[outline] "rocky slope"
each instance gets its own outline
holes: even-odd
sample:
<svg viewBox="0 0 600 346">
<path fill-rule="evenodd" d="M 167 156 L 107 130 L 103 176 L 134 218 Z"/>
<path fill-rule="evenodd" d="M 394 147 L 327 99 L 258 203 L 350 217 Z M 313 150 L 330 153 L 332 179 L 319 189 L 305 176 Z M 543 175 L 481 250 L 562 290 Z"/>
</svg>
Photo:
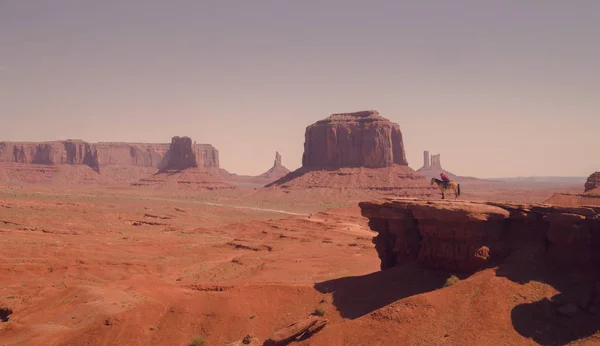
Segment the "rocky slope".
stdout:
<svg viewBox="0 0 600 346">
<path fill-rule="evenodd" d="M 486 202 L 455 202 L 427 201 L 415 199 L 363 202 L 359 204 L 362 215 L 369 218 L 369 227 L 379 234 L 373 239 L 381 262 L 381 269 L 387 269 L 409 261 L 417 261 L 427 267 L 463 272 L 472 272 L 501 261 L 522 248 L 530 247 L 543 249 L 554 264 L 569 269 L 595 268 L 600 262 L 600 256 L 595 250 L 600 244 L 600 207 L 581 207 L 575 208 L 546 205 L 508 204 Z"/>
<path fill-rule="evenodd" d="M 197 153 L 190 137 L 176 137 L 172 137 L 172 141 L 169 149 L 164 156 L 161 164 L 162 168 L 155 174 L 149 177 L 141 179 L 137 182 L 131 184 L 134 186 L 143 187 L 149 187 L 155 189 L 164 189 L 208 190 L 223 189 L 233 189 L 234 187 L 223 180 L 218 170 L 211 167 L 202 167 L 198 165 Z"/>
<path fill-rule="evenodd" d="M 585 184 L 584 188 L 584 192 L 586 192 L 594 190 L 600 187 L 600 172 L 595 172 L 589 176 Z"/>
<path fill-rule="evenodd" d="M 398 125 L 379 115 L 377 111 L 372 110 L 350 113 L 334 114 L 307 127 L 305 134 L 304 153 L 302 163 L 302 167 L 315 169 L 324 168 L 361 167 L 375 168 L 388 167 L 395 164 L 407 166 L 402 134 Z"/>
</svg>

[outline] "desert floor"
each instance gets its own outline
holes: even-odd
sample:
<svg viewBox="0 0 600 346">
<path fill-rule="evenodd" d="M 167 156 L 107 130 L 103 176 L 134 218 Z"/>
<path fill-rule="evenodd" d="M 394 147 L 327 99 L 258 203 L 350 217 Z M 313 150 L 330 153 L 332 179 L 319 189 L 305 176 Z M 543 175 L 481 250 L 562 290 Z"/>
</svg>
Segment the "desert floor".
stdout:
<svg viewBox="0 0 600 346">
<path fill-rule="evenodd" d="M 370 198 L 367 192 L 339 191 L 263 191 L 257 190 L 193 193 L 170 193 L 129 188 L 67 188 L 0 185 L 0 307 L 13 311 L 0 326 L 0 345 L 189 345 L 195 337 L 206 340 L 206 345 L 224 345 L 250 334 L 264 341 L 274 332 L 321 309 L 330 323 L 320 332 L 297 345 L 459 345 L 600 344 L 596 318 L 564 320 L 547 312 L 561 292 L 552 284 L 555 274 L 547 268 L 522 268 L 517 257 L 498 268 L 481 271 L 447 288 L 443 285 L 451 273 L 432 271 L 409 265 L 382 272 L 371 239 L 373 235 L 355 202 Z M 484 186 L 466 188 L 463 198 L 542 201 L 557 191 L 575 191 L 579 186 Z"/>
</svg>

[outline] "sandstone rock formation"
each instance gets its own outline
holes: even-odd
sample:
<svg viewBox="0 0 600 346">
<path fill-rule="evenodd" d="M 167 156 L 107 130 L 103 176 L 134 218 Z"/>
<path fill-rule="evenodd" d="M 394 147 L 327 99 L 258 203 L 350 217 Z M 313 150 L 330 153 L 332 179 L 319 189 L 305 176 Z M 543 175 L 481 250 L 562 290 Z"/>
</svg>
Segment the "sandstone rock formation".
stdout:
<svg viewBox="0 0 600 346">
<path fill-rule="evenodd" d="M 257 176 L 241 175 L 231 173 L 224 169 L 220 169 L 220 176 L 226 181 L 239 187 L 254 188 L 261 188 L 268 184 L 273 182 L 287 175 L 291 171 L 282 164 L 282 157 L 280 153 L 276 151 L 274 163 L 272 167 L 267 171 Z"/>
<path fill-rule="evenodd" d="M 409 167 L 405 156 L 404 145 L 399 126 L 380 116 L 377 111 L 364 111 L 354 113 L 334 114 L 327 118 L 306 127 L 303 160 L 303 167 L 264 187 L 268 188 L 295 189 L 317 188 L 334 189 L 343 189 L 375 191 L 382 194 L 400 196 L 430 196 L 434 189 L 424 177 Z"/>
<path fill-rule="evenodd" d="M 80 140 L 67 140 L 63 141 L 58 141 L 37 143 L 21 142 L 0 142 L 0 162 L 51 165 L 67 164 L 72 165 L 87 165 L 97 172 L 99 171 L 99 164 L 97 152 L 93 145 Z"/>
<path fill-rule="evenodd" d="M 441 163 L 441 154 L 430 155 L 429 151 L 424 151 L 424 162 L 422 167 L 417 170 L 417 172 L 425 176 L 429 180 L 432 178 L 439 178 L 440 172 L 444 172 L 449 176 L 451 180 L 456 180 L 460 177 L 442 168 Z"/>
<path fill-rule="evenodd" d="M 279 152 L 276 151 L 274 163 L 272 168 L 257 177 L 258 179 L 263 181 L 263 185 L 271 182 L 281 178 L 291 172 L 284 166 L 283 166 L 282 162 L 282 158 Z"/>
<path fill-rule="evenodd" d="M 376 110 L 351 113 L 334 114 L 307 127 L 305 134 L 304 152 L 302 163 L 304 168 L 319 169 L 323 168 L 332 169 L 346 167 L 363 167 L 374 168 L 389 167 L 395 164 L 407 166 L 402 134 L 398 125 L 379 115 Z"/>
<path fill-rule="evenodd" d="M 136 166 L 163 169 L 166 164 L 165 157 L 171 145 L 162 143 L 132 143 L 110 142 L 101 142 L 95 144 L 98 154 L 100 166 L 116 165 L 123 166 Z M 196 162 L 198 167 L 209 168 L 219 168 L 219 155 L 217 150 L 211 144 L 197 144 L 193 143 L 193 149 L 196 155 Z"/>
<path fill-rule="evenodd" d="M 276 151 L 274 163 L 273 167 L 283 166 L 282 165 L 282 159 L 281 154 L 277 151 Z"/>
<path fill-rule="evenodd" d="M 543 248 L 553 263 L 565 268 L 592 268 L 600 264 L 600 256 L 595 250 L 600 244 L 600 207 L 562 207 L 547 205 L 506 204 L 487 202 L 457 202 L 427 201 L 415 199 L 403 199 L 375 202 L 359 202 L 362 215 L 368 218 L 370 228 L 379 233 L 373 240 L 380 259 L 382 269 L 390 268 L 408 261 L 417 261 L 428 267 L 463 272 L 472 272 L 499 261 L 521 248 L 529 246 Z"/>
<path fill-rule="evenodd" d="M 322 317 L 316 316 L 312 316 L 303 320 L 297 321 L 274 333 L 270 338 L 265 341 L 264 346 L 284 346 L 296 341 L 304 340 L 308 338 L 323 329 L 328 324 L 328 320 Z"/>
<path fill-rule="evenodd" d="M 83 165 L 88 166 L 104 177 L 96 179 L 81 170 L 76 170 L 83 176 L 79 177 L 74 181 L 84 180 L 89 181 L 94 180 L 117 183 L 130 183 L 149 176 L 166 167 L 168 161 L 167 156 L 171 144 L 157 143 L 131 143 L 111 142 L 89 143 L 78 140 L 67 140 L 48 142 L 0 142 L 0 164 L 4 173 L 0 175 L 0 179 L 23 181 L 32 183 L 37 182 L 63 181 L 57 175 L 69 171 L 72 178 L 76 171 L 61 168 L 53 169 L 41 167 L 35 165 Z M 193 144 L 192 146 L 196 159 L 196 166 L 203 169 L 218 171 L 219 167 L 219 153 L 211 144 Z M 35 171 L 39 171 L 39 179 L 35 177 Z"/>
<path fill-rule="evenodd" d="M 158 143 L 136 143 L 108 142 L 90 143 L 78 140 L 66 140 L 62 141 L 40 142 L 0 142 L 0 162 L 43 164 L 85 164 L 91 167 L 100 167 L 110 165 L 128 165 L 146 167 L 160 168 L 161 163 L 169 149 L 170 144 Z M 211 144 L 193 144 L 198 166 L 206 168 L 219 168 L 219 153 Z"/>
<path fill-rule="evenodd" d="M 589 192 L 589 191 L 597 189 L 600 185 L 600 172 L 595 172 L 589 176 L 585 184 L 584 188 L 584 192 Z"/>
<path fill-rule="evenodd" d="M 169 150 L 165 156 L 164 160 L 165 162 L 164 167 L 161 168 L 161 171 L 174 170 L 181 170 L 198 167 L 196 160 L 196 152 L 192 145 L 192 140 L 188 137 L 176 137 L 172 137 L 172 141 Z"/>
</svg>

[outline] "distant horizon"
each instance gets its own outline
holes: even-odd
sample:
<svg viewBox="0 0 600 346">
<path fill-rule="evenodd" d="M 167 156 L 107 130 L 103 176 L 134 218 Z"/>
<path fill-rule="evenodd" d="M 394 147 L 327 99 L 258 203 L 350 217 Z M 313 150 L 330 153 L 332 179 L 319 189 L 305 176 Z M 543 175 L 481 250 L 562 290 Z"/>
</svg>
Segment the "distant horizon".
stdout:
<svg viewBox="0 0 600 346">
<path fill-rule="evenodd" d="M 575 179 L 579 180 L 580 179 L 585 180 L 594 172 L 590 172 L 590 174 L 583 176 L 538 176 L 534 175 L 516 176 L 500 176 L 490 177 L 470 176 L 459 174 L 456 176 L 468 178 L 469 177 L 489 180 L 502 179 Z M 74 140 L 75 141 L 83 141 L 90 144 L 109 143 L 141 144 L 153 144 L 170 145 L 170 142 L 134 142 L 112 141 L 105 141 L 93 142 L 78 138 L 68 138 L 66 139 L 59 139 L 39 141 L 12 141 L 0 140 L 0 143 L 4 142 L 19 143 L 39 143 Z M 265 172 L 268 168 L 272 167 L 272 164 L 262 172 L 257 174 L 248 174 L 236 172 L 226 168 L 221 164 L 219 168 L 227 170 L 230 173 L 246 176 L 257 176 Z M 220 150 L 209 143 L 199 143 L 190 137 L 194 141 L 196 145 L 211 145 L 218 151 Z M 292 171 L 294 171 L 302 167 L 300 166 L 291 168 L 283 163 L 281 164 Z M 409 167 L 416 171 L 423 166 L 416 167 L 409 163 Z M 272 156 L 275 157 L 277 150 L 274 150 Z M 221 160 L 221 154 L 219 151 L 219 160 Z M 448 171 L 446 168 L 442 167 L 444 170 Z M 280 153 L 283 158 L 283 154 L 280 151 Z M 181 135 L 178 137 L 186 137 Z"/>
<path fill-rule="evenodd" d="M 531 176 L 586 176 L 600 169 L 600 160 L 593 157 L 600 121 L 600 68 L 600 45 L 596 44 L 599 25 L 600 2 L 544 0 L 521 2 L 439 1 L 333 0 L 294 2 L 255 1 L 251 2 L 133 0 L 125 2 L 114 0 L 96 2 L 63 0 L 45 1 L 0 1 L 0 140 L 40 142 L 73 137 L 92 142 L 169 143 L 172 134 L 186 135 L 199 143 L 209 143 L 219 150 L 222 167 L 242 175 L 259 175 L 272 164 L 274 151 L 281 152 L 284 165 L 292 170 L 301 166 L 305 127 L 332 114 L 374 109 L 401 128 L 409 167 L 420 169 L 424 149 L 441 156 L 442 167 L 454 174 L 481 178 Z"/>
</svg>

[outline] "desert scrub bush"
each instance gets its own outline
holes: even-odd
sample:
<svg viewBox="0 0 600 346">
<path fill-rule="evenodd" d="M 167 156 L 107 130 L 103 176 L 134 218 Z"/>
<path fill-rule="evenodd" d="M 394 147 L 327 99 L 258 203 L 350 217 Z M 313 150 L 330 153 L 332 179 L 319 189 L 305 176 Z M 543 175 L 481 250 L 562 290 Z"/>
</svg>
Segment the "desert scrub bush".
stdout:
<svg viewBox="0 0 600 346">
<path fill-rule="evenodd" d="M 460 280 L 457 276 L 453 275 L 451 275 L 445 282 L 443 287 L 447 287 L 451 286 L 460 281 Z"/>
<path fill-rule="evenodd" d="M 324 316 L 325 314 L 325 310 L 322 308 L 317 308 L 313 313 L 313 315 L 318 316 Z"/>
<path fill-rule="evenodd" d="M 207 345 L 206 340 L 203 336 L 194 336 L 191 341 L 190 345 L 188 346 L 205 346 Z"/>
</svg>

